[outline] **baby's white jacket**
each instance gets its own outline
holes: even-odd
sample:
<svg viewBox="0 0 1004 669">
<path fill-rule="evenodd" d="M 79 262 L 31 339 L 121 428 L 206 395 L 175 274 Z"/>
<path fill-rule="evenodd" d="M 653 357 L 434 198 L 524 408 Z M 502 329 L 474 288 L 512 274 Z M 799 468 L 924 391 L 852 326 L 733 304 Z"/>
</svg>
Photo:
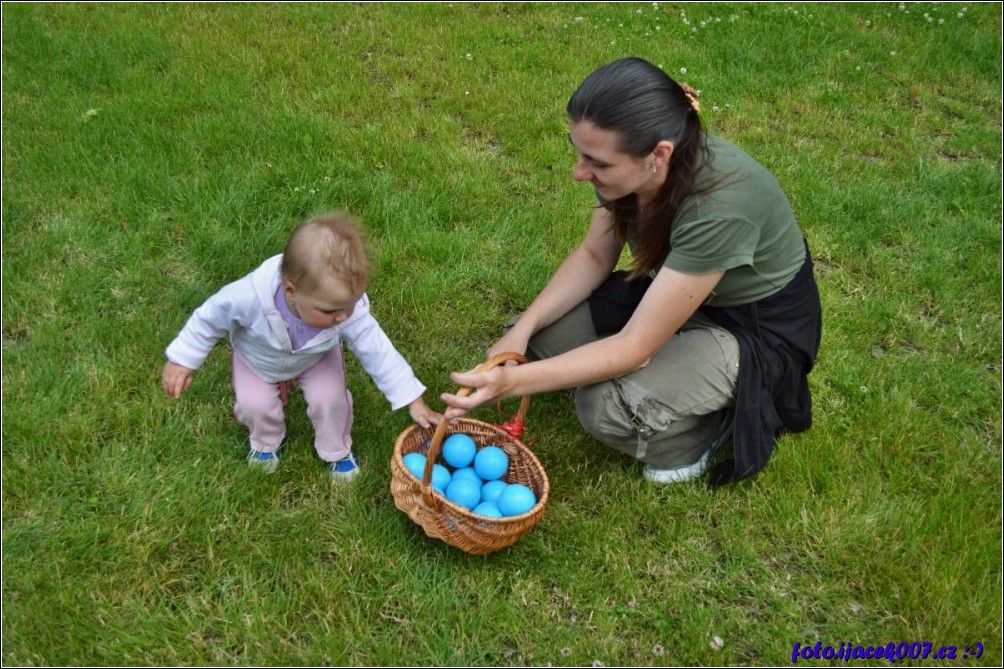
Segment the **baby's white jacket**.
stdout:
<svg viewBox="0 0 1004 669">
<path fill-rule="evenodd" d="M 321 331 L 301 349 L 293 351 L 287 328 L 273 300 L 280 283 L 281 254 L 270 258 L 248 275 L 223 287 L 193 313 L 180 333 L 165 351 L 170 361 L 194 370 L 201 366 L 217 342 L 228 334 L 234 351 L 263 381 L 278 382 L 295 378 L 317 363 L 327 352 L 345 342 L 395 410 L 411 403 L 426 390 L 402 355 L 398 352 L 371 313 L 368 296 L 364 294 L 356 304 L 353 315 L 343 322 Z"/>
</svg>

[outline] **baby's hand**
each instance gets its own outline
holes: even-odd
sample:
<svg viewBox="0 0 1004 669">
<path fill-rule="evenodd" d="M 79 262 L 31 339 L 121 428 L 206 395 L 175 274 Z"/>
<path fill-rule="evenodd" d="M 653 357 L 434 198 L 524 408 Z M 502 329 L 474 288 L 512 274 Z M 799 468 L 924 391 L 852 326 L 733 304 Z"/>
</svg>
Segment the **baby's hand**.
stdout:
<svg viewBox="0 0 1004 669">
<path fill-rule="evenodd" d="M 177 398 L 190 386 L 193 374 L 193 370 L 168 361 L 165 365 L 162 376 L 162 384 L 164 392 L 169 397 Z"/>
<path fill-rule="evenodd" d="M 428 428 L 439 423 L 442 419 L 442 414 L 434 411 L 426 404 L 421 396 L 408 405 L 409 412 L 414 422 L 424 428 Z"/>
</svg>

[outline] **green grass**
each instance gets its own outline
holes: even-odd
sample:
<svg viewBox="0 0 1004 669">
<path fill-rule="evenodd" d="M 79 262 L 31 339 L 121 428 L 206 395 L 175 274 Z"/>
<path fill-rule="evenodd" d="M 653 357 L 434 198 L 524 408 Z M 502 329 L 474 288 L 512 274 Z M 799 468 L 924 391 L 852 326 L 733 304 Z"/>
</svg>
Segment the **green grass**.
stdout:
<svg viewBox="0 0 1004 669">
<path fill-rule="evenodd" d="M 3 424 L 3 664 L 8 665 L 639 665 L 790 664 L 793 644 L 920 642 L 985 648 L 981 658 L 897 662 L 909 665 L 998 666 L 1002 660 L 1001 253 L 1001 8 L 997 3 L 747 4 L 25 4 L 3 4 Z M 257 476 L 243 464 L 247 436 L 232 419 L 227 350 L 219 345 L 180 402 L 165 399 L 158 384 L 164 349 L 202 299 L 281 249 L 291 226 L 313 213 L 344 208 L 364 219 L 376 268 L 370 291 L 377 317 L 436 398 L 453 387 L 447 374 L 478 364 L 505 321 L 526 306 L 585 230 L 592 192 L 572 179 L 564 106 L 578 82 L 597 66 L 626 54 L 645 57 L 698 88 L 708 129 L 748 149 L 779 177 L 815 253 L 826 322 L 819 362 L 811 377 L 816 410 L 812 431 L 782 438 L 768 468 L 750 480 L 715 491 L 700 485 L 653 487 L 642 480 L 639 466 L 584 435 L 566 392 L 535 397 L 528 420 L 553 489 L 544 519 L 513 547 L 478 558 L 429 538 L 392 503 L 389 459 L 409 416 L 394 412 L 350 356 L 361 479 L 350 489 L 332 488 L 315 454 L 301 396 L 290 403 L 287 456 L 276 476 Z"/>
</svg>

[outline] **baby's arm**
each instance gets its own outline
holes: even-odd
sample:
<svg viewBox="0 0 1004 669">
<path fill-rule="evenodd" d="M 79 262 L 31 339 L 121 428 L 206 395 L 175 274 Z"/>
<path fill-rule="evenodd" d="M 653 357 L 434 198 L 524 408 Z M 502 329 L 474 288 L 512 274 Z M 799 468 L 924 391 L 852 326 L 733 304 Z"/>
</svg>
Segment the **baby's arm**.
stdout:
<svg viewBox="0 0 1004 669">
<path fill-rule="evenodd" d="M 166 349 L 165 354 L 168 360 L 163 369 L 162 380 L 163 390 L 167 396 L 177 398 L 190 386 L 194 370 L 199 369 L 217 342 L 229 333 L 249 322 L 257 299 L 250 286 L 250 279 L 246 277 L 224 287 L 193 312 L 182 330 Z"/>
<path fill-rule="evenodd" d="M 165 394 L 170 397 L 178 398 L 190 386 L 193 374 L 193 370 L 183 366 L 168 361 L 165 365 L 162 377 L 162 383 Z"/>
<path fill-rule="evenodd" d="M 413 420 L 423 428 L 428 428 L 439 423 L 442 418 L 442 414 L 434 411 L 427 405 L 421 395 L 408 405 L 409 412 Z"/>
</svg>

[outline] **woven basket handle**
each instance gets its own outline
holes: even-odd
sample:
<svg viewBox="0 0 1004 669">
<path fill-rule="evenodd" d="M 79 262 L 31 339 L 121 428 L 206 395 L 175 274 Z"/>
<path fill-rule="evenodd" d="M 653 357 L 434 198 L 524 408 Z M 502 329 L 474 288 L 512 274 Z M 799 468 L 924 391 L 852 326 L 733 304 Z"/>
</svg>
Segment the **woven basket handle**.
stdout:
<svg viewBox="0 0 1004 669">
<path fill-rule="evenodd" d="M 422 482 L 422 494 L 427 504 L 433 505 L 434 499 L 431 483 L 432 470 L 446 435 L 448 425 L 445 419 L 439 422 L 431 440 L 430 446 L 426 456 L 426 462 Z M 523 355 L 513 352 L 503 352 L 488 359 L 476 368 L 475 372 L 485 372 L 509 361 L 514 361 L 521 365 L 528 361 Z M 529 405 L 529 396 L 524 396 L 521 401 L 517 416 L 519 420 L 524 421 Z M 471 388 L 461 387 L 457 393 L 458 396 L 463 397 L 471 393 Z"/>
</svg>

